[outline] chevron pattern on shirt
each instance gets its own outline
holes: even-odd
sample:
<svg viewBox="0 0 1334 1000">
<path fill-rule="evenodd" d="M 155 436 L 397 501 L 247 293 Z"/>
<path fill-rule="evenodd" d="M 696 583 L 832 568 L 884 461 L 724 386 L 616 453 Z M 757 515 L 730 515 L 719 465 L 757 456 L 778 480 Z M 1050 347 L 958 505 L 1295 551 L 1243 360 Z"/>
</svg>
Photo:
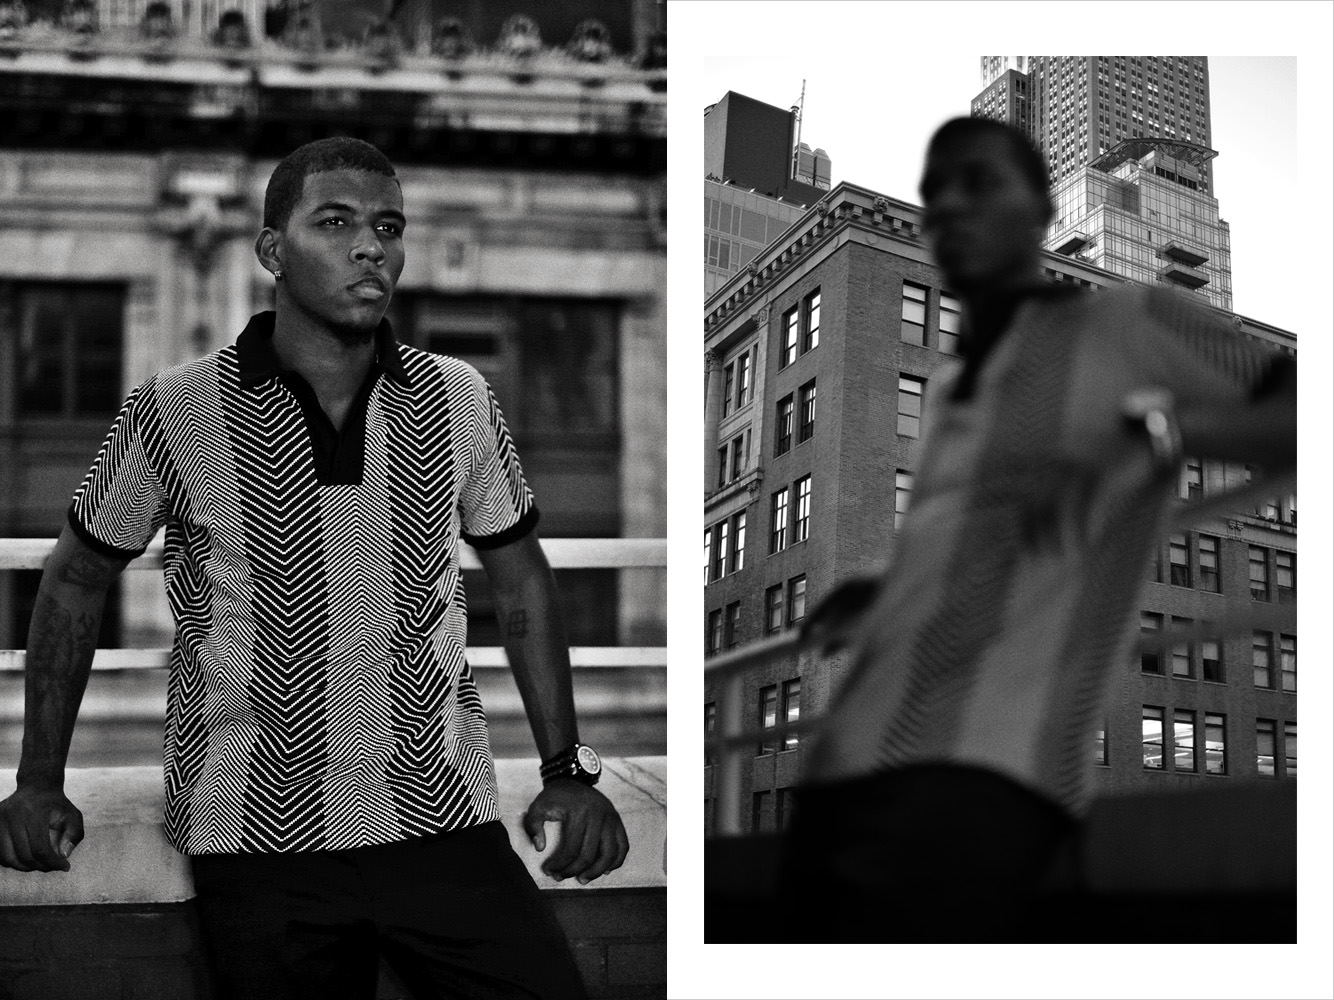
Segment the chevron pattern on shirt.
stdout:
<svg viewBox="0 0 1334 1000">
<path fill-rule="evenodd" d="M 1060 470 L 1054 454 L 1033 444 L 1057 439 L 1077 339 L 1047 316 L 1023 332 L 1015 358 L 1005 369 L 1005 384 L 981 454 L 980 465 L 946 574 L 946 591 L 914 637 L 907 664 L 909 679 L 899 712 L 882 734 L 879 765 L 888 768 L 924 759 L 946 758 L 964 720 L 963 707 L 987 647 L 1005 629 L 1006 597 L 1023 550 L 1049 544 L 1042 534 L 1047 527 L 1033 513 L 1060 481 Z"/>
<path fill-rule="evenodd" d="M 466 601 L 457 559 L 461 533 L 484 540 L 532 523 L 537 515 L 502 416 L 484 379 L 466 363 L 398 346 L 408 384 L 381 375 L 367 401 L 364 475 L 361 485 L 320 485 L 301 404 L 279 376 L 245 386 L 234 346 L 154 376 L 130 396 L 71 506 L 71 520 L 92 542 L 127 553 L 139 552 L 165 521 L 164 572 L 176 626 L 164 743 L 165 827 L 170 842 L 186 853 L 310 850 L 362 846 L 479 823 L 499 817 L 494 772 L 482 706 L 466 661 Z"/>
</svg>

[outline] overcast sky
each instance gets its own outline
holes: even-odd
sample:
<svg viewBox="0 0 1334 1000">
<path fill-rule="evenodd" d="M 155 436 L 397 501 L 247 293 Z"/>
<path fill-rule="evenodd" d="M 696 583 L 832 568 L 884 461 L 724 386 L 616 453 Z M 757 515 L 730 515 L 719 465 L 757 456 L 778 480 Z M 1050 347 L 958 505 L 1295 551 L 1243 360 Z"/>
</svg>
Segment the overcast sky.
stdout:
<svg viewBox="0 0 1334 1000">
<path fill-rule="evenodd" d="M 847 27 L 833 34 L 815 25 L 807 35 L 796 27 L 801 2 L 774 4 L 763 20 L 749 3 L 709 4 L 709 12 L 699 14 L 701 40 L 729 38 L 731 43 L 694 55 L 688 84 L 712 95 L 703 104 L 717 100 L 729 89 L 782 108 L 797 104 L 806 81 L 802 140 L 831 154 L 834 184 L 845 180 L 915 204 L 922 152 L 932 131 L 947 118 L 968 113 L 970 101 L 982 88 L 978 51 L 961 47 L 935 53 L 917 46 L 890 5 L 825 3 L 820 25 L 843 21 Z M 1298 191 L 1281 179 L 1297 161 L 1297 60 L 1292 57 L 1209 57 L 1215 177 L 1214 190 L 1222 218 L 1232 226 L 1233 311 L 1300 333 L 1297 307 L 1291 299 L 1270 294 L 1291 277 L 1291 257 L 1273 250 L 1300 240 L 1307 221 L 1298 207 Z M 673 63 L 673 102 L 681 95 Z M 790 58 L 784 48 L 801 47 L 800 58 Z M 1117 49 L 1114 54 L 1139 55 L 1142 49 Z M 1202 54 L 1195 47 L 1172 54 Z"/>
<path fill-rule="evenodd" d="M 730 89 L 784 108 L 796 103 L 806 80 L 803 140 L 830 153 L 834 176 L 916 204 L 921 156 L 930 133 L 946 118 L 965 113 L 981 86 L 979 56 L 1004 53 L 1209 56 L 1215 185 L 1221 216 L 1231 225 L 1234 310 L 1300 335 L 1302 505 L 1317 514 L 1303 521 L 1302 547 L 1316 555 L 1303 563 L 1303 649 L 1317 668 L 1302 675 L 1304 704 L 1330 705 L 1330 625 L 1330 510 L 1331 232 L 1331 5 L 1327 3 L 1024 3 L 755 2 L 675 0 L 669 5 L 670 73 L 669 213 L 671 288 L 669 358 L 674 412 L 703 412 L 698 314 L 702 300 L 700 206 L 703 110 Z M 1303 836 L 1299 845 L 1304 887 L 1300 909 L 1302 945 L 1289 947 L 1100 948 L 1095 946 L 930 948 L 701 945 L 700 802 L 678 796 L 673 805 L 669 994 L 675 1000 L 698 998 L 1073 997 L 1184 997 L 1327 996 L 1330 982 L 1330 720 L 1327 712 L 1310 711 L 1303 720 Z M 672 674 L 673 780 L 694 788 L 703 677 Z M 697 424 L 676 420 L 668 431 L 674 495 L 702 496 Z M 699 595 L 694 562 L 686 557 L 688 582 L 672 586 L 669 625 L 672 648 L 698 650 Z M 702 525 L 698 507 L 682 503 L 669 512 L 669 533 L 694 545 Z M 1145 914 L 1146 943 L 1154 940 L 1153 914 Z"/>
</svg>

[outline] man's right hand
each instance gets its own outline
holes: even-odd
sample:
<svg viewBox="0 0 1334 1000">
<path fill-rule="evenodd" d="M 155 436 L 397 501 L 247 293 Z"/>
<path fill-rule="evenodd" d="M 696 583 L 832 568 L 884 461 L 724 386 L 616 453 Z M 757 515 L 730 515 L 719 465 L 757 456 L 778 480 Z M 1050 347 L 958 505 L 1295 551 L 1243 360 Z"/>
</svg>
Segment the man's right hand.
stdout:
<svg viewBox="0 0 1334 1000">
<path fill-rule="evenodd" d="M 66 871 L 70 869 L 69 856 L 84 836 L 83 816 L 60 789 L 40 789 L 21 787 L 0 803 L 0 865 L 22 871 Z"/>
</svg>

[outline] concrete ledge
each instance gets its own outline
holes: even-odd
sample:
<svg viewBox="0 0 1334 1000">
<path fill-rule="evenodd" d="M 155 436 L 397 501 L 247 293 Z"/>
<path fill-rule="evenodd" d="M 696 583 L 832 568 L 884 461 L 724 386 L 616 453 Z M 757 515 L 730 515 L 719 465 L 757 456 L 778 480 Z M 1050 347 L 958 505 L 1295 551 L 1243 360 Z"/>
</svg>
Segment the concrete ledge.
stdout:
<svg viewBox="0 0 1334 1000">
<path fill-rule="evenodd" d="M 1266 782 L 1259 780 L 1192 791 L 1156 792 L 1110 795 L 1094 801 L 1082 847 L 1084 888 L 1089 892 L 1114 894 L 1287 892 L 1297 886 L 1297 784 L 1290 780 Z"/>
<path fill-rule="evenodd" d="M 1017 928 L 1014 940 L 1036 942 L 1143 942 L 1146 912 L 1152 913 L 1153 940 L 1180 943 L 1292 943 L 1297 935 L 1297 782 L 1240 781 L 1200 790 L 1122 794 L 1096 800 L 1076 850 L 1059 865 L 1029 923 Z M 705 841 L 705 942 L 710 943 L 773 943 L 791 940 L 792 928 L 778 909 L 778 872 L 781 844 L 777 834 L 714 837 Z"/>
<path fill-rule="evenodd" d="M 168 844 L 162 832 L 162 775 L 159 767 L 71 769 L 67 774 L 66 793 L 85 815 L 86 838 L 72 857 L 70 873 L 22 873 L 0 868 L 0 907 L 94 904 L 138 904 L 179 902 L 195 896 L 188 861 Z M 665 887 L 666 761 L 664 757 L 608 758 L 599 788 L 614 802 L 625 823 L 632 848 L 623 867 L 584 888 L 573 882 L 558 883 L 540 872 L 542 857 L 532 849 L 522 828 L 521 815 L 540 787 L 537 759 L 508 759 L 497 761 L 502 816 L 514 847 L 540 887 L 584 892 L 600 888 Z M 0 770 L 0 796 L 7 796 L 14 788 L 14 770 Z M 549 829 L 548 838 L 553 850 L 555 841 Z"/>
</svg>

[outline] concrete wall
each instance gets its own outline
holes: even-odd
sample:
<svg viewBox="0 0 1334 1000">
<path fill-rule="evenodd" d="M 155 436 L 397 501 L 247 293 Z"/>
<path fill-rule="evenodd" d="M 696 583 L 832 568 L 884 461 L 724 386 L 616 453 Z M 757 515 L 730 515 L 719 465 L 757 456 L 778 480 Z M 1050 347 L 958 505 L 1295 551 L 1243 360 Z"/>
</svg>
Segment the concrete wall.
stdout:
<svg viewBox="0 0 1334 1000">
<path fill-rule="evenodd" d="M 68 795 L 83 811 L 88 834 L 73 856 L 71 873 L 21 873 L 0 869 L 0 998 L 16 1000 L 209 1000 L 188 863 L 165 842 L 161 826 L 161 771 L 155 767 L 71 770 L 65 783 Z M 539 786 L 536 760 L 498 761 L 502 814 L 513 845 L 551 901 L 568 935 L 592 997 L 610 1000 L 666 996 L 665 758 L 608 758 L 601 788 L 619 808 L 632 847 L 624 867 L 585 887 L 570 888 L 539 873 L 540 858 L 527 843 L 518 819 Z M 410 997 L 388 970 L 382 975 L 381 998 Z M 0 796 L 13 789 L 13 771 L 0 771 Z"/>
</svg>

